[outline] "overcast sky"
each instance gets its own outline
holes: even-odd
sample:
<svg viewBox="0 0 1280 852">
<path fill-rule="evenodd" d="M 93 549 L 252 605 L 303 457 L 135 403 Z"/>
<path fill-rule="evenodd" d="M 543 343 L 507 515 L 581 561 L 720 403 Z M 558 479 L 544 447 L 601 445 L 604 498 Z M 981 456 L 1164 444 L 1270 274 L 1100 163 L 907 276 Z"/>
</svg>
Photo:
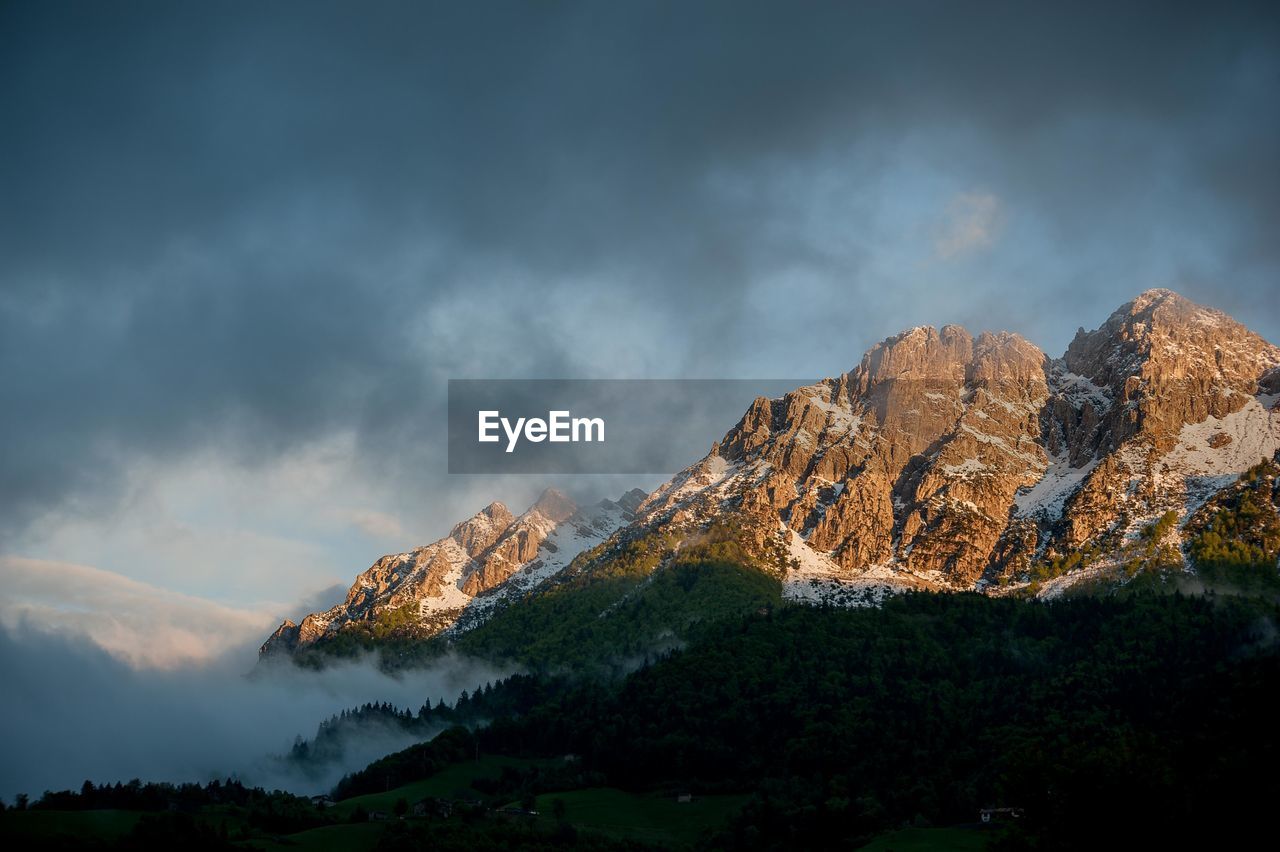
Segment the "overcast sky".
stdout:
<svg viewBox="0 0 1280 852">
<path fill-rule="evenodd" d="M 1271 340 L 1280 342 L 1280 31 L 1275 4 L 576 2 L 498 3 L 0 2 L 0 569 L 34 588 L 64 577 L 117 602 L 122 581 L 149 608 L 206 601 L 268 623 L 304 596 L 352 577 L 383 553 L 430 541 L 495 497 L 520 510 L 546 482 L 445 475 L 443 400 L 448 377 L 760 378 L 833 375 L 852 368 L 870 343 L 924 322 L 1019 331 L 1056 357 L 1079 326 L 1093 327 L 1140 290 L 1163 285 L 1227 311 Z M 629 482 L 567 482 L 581 494 L 623 490 Z M 50 604 L 42 602 L 5 605 L 35 618 Z"/>
</svg>

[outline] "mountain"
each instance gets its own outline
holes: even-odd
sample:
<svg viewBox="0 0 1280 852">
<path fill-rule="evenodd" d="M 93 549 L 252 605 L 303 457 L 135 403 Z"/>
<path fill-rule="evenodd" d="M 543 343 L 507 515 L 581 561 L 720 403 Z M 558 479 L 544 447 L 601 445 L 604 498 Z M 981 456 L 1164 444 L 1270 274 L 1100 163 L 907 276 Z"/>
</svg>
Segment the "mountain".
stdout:
<svg viewBox="0 0 1280 852">
<path fill-rule="evenodd" d="M 982 575 L 1018 488 L 1033 486 L 1048 463 L 1041 443 L 1039 413 L 1050 396 L 1042 352 L 1022 338 L 1009 334 L 972 335 L 957 326 L 915 328 L 875 345 L 852 372 L 792 392 L 778 400 L 759 399 L 709 455 L 651 495 L 641 509 L 641 523 L 682 525 L 729 511 L 753 522 L 757 549 L 768 536 L 780 535 L 795 569 L 789 573 L 789 592 L 799 598 L 825 585 L 855 578 L 927 588 L 970 584 Z"/>
<path fill-rule="evenodd" d="M 1063 356 L 1054 360 L 1018 334 L 983 332 L 975 337 L 960 326 L 916 327 L 874 345 L 852 371 L 771 399 L 759 398 L 708 454 L 647 496 L 637 491 L 584 511 L 550 490 L 519 518 L 495 502 L 431 545 L 381 559 L 357 578 L 343 605 L 279 627 L 262 652 L 297 649 L 351 631 L 368 637 L 484 633 L 531 641 L 568 617 L 580 622 L 564 643 L 583 642 L 602 618 L 630 605 L 629 624 L 658 636 L 677 636 L 698 615 L 673 604 L 666 586 L 647 582 L 669 568 L 685 572 L 672 582 L 687 592 L 712 568 L 735 589 L 727 597 L 748 608 L 769 603 L 771 592 L 729 569 L 745 563 L 775 579 L 785 600 L 860 605 L 903 589 L 1059 594 L 1085 580 L 1127 582 L 1143 567 L 1189 573 L 1187 536 L 1204 536 L 1208 515 L 1244 474 L 1280 452 L 1280 350 L 1226 315 L 1165 290 L 1150 290 L 1117 309 L 1098 330 L 1079 331 Z M 1268 538 L 1255 551 L 1273 564 L 1280 544 Z M 1248 501 L 1274 515 L 1277 500 Z M 715 603 L 716 593 L 701 589 L 699 601 Z M 578 607 L 558 599 L 574 590 Z"/>
<path fill-rule="evenodd" d="M 1197 305 L 1168 290 L 1151 290 L 1117 309 L 1097 331 L 1078 333 L 1061 359 L 1051 359 L 1016 333 L 984 333 L 974 337 L 958 326 L 912 328 L 873 347 L 853 371 L 771 400 L 760 398 L 709 455 L 657 490 L 641 507 L 636 525 L 688 527 L 731 512 L 754 524 L 757 551 L 774 534 L 791 557 L 785 595 L 794 599 L 848 600 L 848 591 L 900 588 L 997 590 L 1029 581 L 1032 571 L 1081 551 L 1116 552 L 1169 510 L 1183 519 L 1257 463 L 1280 450 L 1280 350 L 1221 312 Z"/>
<path fill-rule="evenodd" d="M 382 557 L 356 578 L 344 602 L 326 611 L 307 615 L 299 624 L 286 620 L 261 647 L 261 655 L 295 651 L 349 630 L 365 633 L 376 639 L 393 632 L 432 636 L 462 623 L 478 622 L 500 600 L 528 589 L 563 569 L 580 552 L 601 542 L 632 519 L 645 493 L 635 488 L 616 501 L 608 501 L 580 510 L 569 497 L 554 489 L 547 489 L 527 511 L 516 517 L 500 502 L 491 503 L 472 517 L 455 525 L 445 538 L 411 551 Z"/>
<path fill-rule="evenodd" d="M 850 587 L 986 588 L 1027 578 L 1030 567 L 1093 546 L 1115 549 L 1170 509 L 1184 517 L 1250 467 L 1280 450 L 1280 350 L 1225 315 L 1165 290 L 1151 290 L 1121 307 L 1095 332 L 1080 330 L 1062 358 L 1051 359 L 1015 333 L 971 335 L 959 326 L 918 327 L 873 346 L 855 370 L 775 399 L 759 399 L 713 451 L 657 491 L 641 506 L 637 526 L 688 525 L 733 512 L 754 522 L 758 547 L 767 535 L 780 535 L 793 561 L 786 594 L 824 599 Z"/>
</svg>

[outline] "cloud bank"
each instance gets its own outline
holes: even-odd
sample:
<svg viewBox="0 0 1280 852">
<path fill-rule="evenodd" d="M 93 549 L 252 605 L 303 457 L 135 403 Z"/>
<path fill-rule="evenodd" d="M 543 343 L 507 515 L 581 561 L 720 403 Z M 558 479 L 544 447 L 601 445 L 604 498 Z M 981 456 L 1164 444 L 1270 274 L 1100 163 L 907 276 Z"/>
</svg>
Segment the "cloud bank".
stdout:
<svg viewBox="0 0 1280 852">
<path fill-rule="evenodd" d="M 92 642 L 113 657 L 135 668 L 171 669 L 208 663 L 233 649 L 240 649 L 274 627 L 275 616 L 271 613 L 233 608 L 154 587 L 98 568 L 14 557 L 0 557 L 0 583 L 6 590 L 0 605 L 0 624 L 11 631 L 36 623 L 49 631 Z"/>
<path fill-rule="evenodd" d="M 0 765 L 0 795 L 11 801 L 15 793 L 76 788 L 87 778 L 97 783 L 139 779 L 178 782 L 237 777 L 249 784 L 284 788 L 299 794 L 324 791 L 342 775 L 413 741 L 409 737 L 384 732 L 353 744 L 342 762 L 320 777 L 292 774 L 271 757 L 286 753 L 297 735 L 312 737 L 319 722 L 346 707 L 384 701 L 415 709 L 427 700 L 453 700 L 461 692 L 509 673 L 459 658 L 446 658 L 433 667 L 391 678 L 369 660 L 342 664 L 319 673 L 284 667 L 250 678 L 244 675 L 254 656 L 245 648 L 203 666 L 173 670 L 135 669 L 83 639 L 21 625 L 0 627 L 0 681 L 6 684 L 0 702 L 0 748 L 6 757 Z"/>
</svg>

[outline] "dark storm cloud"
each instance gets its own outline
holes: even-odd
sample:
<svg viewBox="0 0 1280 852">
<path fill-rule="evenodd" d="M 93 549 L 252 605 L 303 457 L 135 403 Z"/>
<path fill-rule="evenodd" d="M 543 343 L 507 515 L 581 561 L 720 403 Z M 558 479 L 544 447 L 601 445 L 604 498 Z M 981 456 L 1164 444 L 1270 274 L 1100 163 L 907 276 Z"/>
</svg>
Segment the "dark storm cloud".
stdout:
<svg viewBox="0 0 1280 852">
<path fill-rule="evenodd" d="M 1065 248 L 1020 288 L 989 286 L 971 300 L 938 293 L 939 321 L 994 322 L 1059 338 L 1148 286 L 1168 283 L 1233 312 L 1274 339 L 1277 203 L 1280 27 L 1268 4 L 1081 4 L 457 3 L 29 3 L 0 6 L 0 441 L 0 515 L 10 527 L 59 501 L 111 494 L 118 466 L 136 452 L 161 457 L 216 443 L 249 462 L 340 428 L 357 428 L 372 469 L 424 458 L 443 471 L 442 451 L 412 446 L 442 422 L 445 377 L 580 375 L 587 365 L 730 377 L 769 334 L 820 347 L 827 373 L 849 368 L 894 314 L 865 245 L 832 256 L 796 223 L 826 171 L 855 186 L 873 184 L 905 149 L 1035 211 Z M 1126 248 L 1163 230 L 1203 232 L 1215 255 L 1178 282 L 1128 282 Z M 819 279 L 808 328 L 771 328 L 751 288 L 793 267 Z M 583 337 L 650 348 L 585 354 Z M 776 375 L 808 374 L 813 363 L 778 363 Z M 1154 206 L 1169 217 L 1144 222 Z"/>
</svg>

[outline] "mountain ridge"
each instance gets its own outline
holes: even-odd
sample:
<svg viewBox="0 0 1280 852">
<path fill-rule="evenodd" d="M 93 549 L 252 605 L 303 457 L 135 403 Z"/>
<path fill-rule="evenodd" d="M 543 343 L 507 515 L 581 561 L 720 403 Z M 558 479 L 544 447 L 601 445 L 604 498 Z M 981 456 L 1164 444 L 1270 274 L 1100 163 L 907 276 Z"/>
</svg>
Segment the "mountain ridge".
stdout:
<svg viewBox="0 0 1280 852">
<path fill-rule="evenodd" d="M 602 500 L 595 506 L 580 510 L 567 495 L 548 487 L 525 513 L 515 517 L 505 505 L 496 501 L 457 525 L 442 539 L 410 551 L 384 556 L 356 578 L 344 602 L 323 612 L 309 614 L 298 624 L 286 619 L 260 648 L 261 655 L 295 651 L 354 624 L 378 626 L 380 615 L 386 628 L 429 636 L 444 631 L 462 620 L 474 620 L 505 595 L 530 586 L 564 567 L 580 551 L 601 542 L 629 517 L 645 493 L 635 488 L 615 501 Z"/>
<path fill-rule="evenodd" d="M 1182 523 L 1251 467 L 1280 453 L 1280 350 L 1225 314 L 1163 289 L 1146 291 L 1118 308 L 1094 331 L 1079 330 L 1062 357 L 1054 359 L 1016 332 L 981 332 L 976 337 L 959 325 L 917 326 L 874 344 L 852 371 L 794 390 L 777 399 L 758 398 L 708 454 L 647 495 L 636 491 L 584 513 L 563 495 L 550 490 L 518 518 L 498 502 L 454 527 L 447 538 L 405 554 L 384 557 L 356 579 L 345 603 L 296 625 L 286 621 L 264 645 L 263 653 L 304 647 L 343 629 L 382 621 L 413 636 L 459 635 L 521 596 L 609 562 L 609 548 L 574 562 L 576 553 L 653 534 L 674 541 L 731 517 L 745 552 L 769 565 L 780 559 L 784 598 L 799 602 L 864 604 L 903 589 L 973 590 L 999 595 L 1027 587 L 1072 553 L 1119 554 L 1169 511 Z M 415 603 L 419 610 L 400 619 L 387 616 Z"/>
</svg>

